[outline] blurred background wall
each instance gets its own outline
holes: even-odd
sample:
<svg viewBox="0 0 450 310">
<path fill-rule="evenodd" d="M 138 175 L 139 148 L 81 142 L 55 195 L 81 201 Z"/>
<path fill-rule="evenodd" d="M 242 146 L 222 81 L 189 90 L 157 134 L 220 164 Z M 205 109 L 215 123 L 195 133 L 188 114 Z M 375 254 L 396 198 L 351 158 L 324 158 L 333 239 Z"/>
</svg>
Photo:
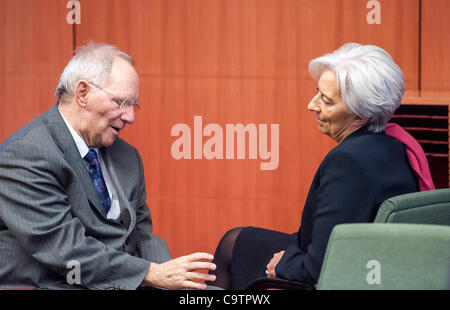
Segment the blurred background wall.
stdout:
<svg viewBox="0 0 450 310">
<path fill-rule="evenodd" d="M 347 42 L 378 45 L 388 51 L 403 70 L 407 91 L 403 103 L 425 107 L 437 105 L 445 110 L 438 118 L 447 125 L 440 129 L 445 138 L 438 143 L 444 153 L 426 152 L 439 158 L 433 173 L 441 174 L 439 187 L 448 187 L 448 111 L 450 80 L 450 0 L 380 0 L 380 24 L 368 24 L 368 15 L 373 8 L 367 8 L 368 0 L 78 0 L 80 24 L 67 22 L 74 7 L 69 0 L 0 0 L 0 143 L 16 130 L 39 114 L 48 110 L 56 101 L 53 93 L 63 69 L 73 54 L 74 48 L 92 41 L 114 44 L 135 58 L 140 80 L 140 106 L 135 123 L 122 133 L 122 137 L 138 149 L 144 161 L 148 202 L 152 213 L 155 232 L 167 241 L 174 257 L 199 250 L 213 252 L 221 236 L 231 227 L 252 225 L 289 232 L 298 230 L 303 205 L 315 171 L 326 153 L 335 146 L 334 142 L 316 130 L 315 116 L 307 111 L 307 104 L 315 93 L 316 83 L 310 78 L 307 67 L 309 61 L 325 53 L 331 52 Z M 245 159 L 173 159 L 171 152 L 172 143 L 178 138 L 170 135 L 173 125 L 184 123 L 190 127 L 193 140 L 194 116 L 202 116 L 203 127 L 212 122 L 222 127 L 225 136 L 225 124 L 279 124 L 279 164 L 275 170 L 260 170 L 261 158 L 249 159 L 248 149 Z M 204 144 L 210 137 L 203 137 Z"/>
</svg>

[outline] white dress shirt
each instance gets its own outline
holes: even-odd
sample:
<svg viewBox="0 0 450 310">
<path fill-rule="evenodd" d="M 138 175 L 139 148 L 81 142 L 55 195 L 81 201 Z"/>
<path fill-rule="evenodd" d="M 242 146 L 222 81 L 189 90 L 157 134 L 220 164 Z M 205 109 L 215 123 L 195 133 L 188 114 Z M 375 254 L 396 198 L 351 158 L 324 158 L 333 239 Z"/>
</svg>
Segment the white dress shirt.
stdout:
<svg viewBox="0 0 450 310">
<path fill-rule="evenodd" d="M 101 155 L 98 151 L 98 148 L 93 148 L 96 152 L 98 156 L 101 168 L 102 173 L 104 178 L 111 202 L 111 207 L 107 214 L 107 219 L 115 220 L 119 218 L 120 214 L 120 206 L 117 193 L 109 175 L 108 171 L 105 165 Z M 89 148 L 82 138 L 78 134 L 64 117 L 60 110 L 59 111 L 71 134 L 75 142 L 81 157 L 84 158 L 88 152 Z M 89 164 L 83 160 L 86 164 L 86 168 L 89 169 Z"/>
</svg>

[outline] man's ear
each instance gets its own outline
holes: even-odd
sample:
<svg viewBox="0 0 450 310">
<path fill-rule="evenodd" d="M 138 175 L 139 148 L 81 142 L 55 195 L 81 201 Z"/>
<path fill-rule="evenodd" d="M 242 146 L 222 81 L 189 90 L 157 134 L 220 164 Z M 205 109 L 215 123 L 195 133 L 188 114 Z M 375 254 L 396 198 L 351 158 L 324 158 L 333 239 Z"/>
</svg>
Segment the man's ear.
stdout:
<svg viewBox="0 0 450 310">
<path fill-rule="evenodd" d="M 78 105 L 82 107 L 86 107 L 89 93 L 91 89 L 89 84 L 85 81 L 83 80 L 79 80 L 75 86 L 74 91 L 74 98 Z"/>
</svg>

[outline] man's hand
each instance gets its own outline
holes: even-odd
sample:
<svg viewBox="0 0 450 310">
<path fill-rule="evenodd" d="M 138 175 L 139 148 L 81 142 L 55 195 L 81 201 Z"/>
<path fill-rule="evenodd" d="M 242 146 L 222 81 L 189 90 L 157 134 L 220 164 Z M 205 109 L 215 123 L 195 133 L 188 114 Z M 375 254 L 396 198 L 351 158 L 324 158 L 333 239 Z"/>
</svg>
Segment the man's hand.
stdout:
<svg viewBox="0 0 450 310">
<path fill-rule="evenodd" d="M 271 260 L 268 264 L 266 268 L 267 268 L 266 273 L 268 277 L 276 277 L 275 268 L 277 264 L 278 264 L 282 257 L 285 252 L 286 251 L 281 251 L 279 252 L 274 254 L 273 258 Z"/>
<path fill-rule="evenodd" d="M 159 264 L 152 262 L 142 284 L 148 286 L 149 286 L 174 290 L 175 289 L 183 289 L 187 288 L 194 289 L 205 289 L 207 284 L 194 282 L 194 280 L 207 281 L 215 281 L 216 276 L 214 275 L 196 272 L 196 270 L 201 269 L 216 270 L 216 265 L 210 262 L 213 260 L 213 255 L 206 253 L 194 253 L 189 255 L 184 256 Z"/>
</svg>

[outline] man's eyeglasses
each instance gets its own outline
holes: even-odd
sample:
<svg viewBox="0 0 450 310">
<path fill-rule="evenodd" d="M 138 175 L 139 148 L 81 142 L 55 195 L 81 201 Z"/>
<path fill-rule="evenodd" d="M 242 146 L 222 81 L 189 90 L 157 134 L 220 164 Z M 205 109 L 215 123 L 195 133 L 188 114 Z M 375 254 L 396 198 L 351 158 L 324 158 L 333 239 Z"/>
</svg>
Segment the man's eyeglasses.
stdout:
<svg viewBox="0 0 450 310">
<path fill-rule="evenodd" d="M 107 91 L 101 87 L 92 82 L 88 81 L 88 83 L 92 85 L 106 93 L 121 111 L 128 111 L 135 108 L 140 108 L 137 100 L 135 101 L 125 98 L 119 98 L 116 96 Z"/>
</svg>

